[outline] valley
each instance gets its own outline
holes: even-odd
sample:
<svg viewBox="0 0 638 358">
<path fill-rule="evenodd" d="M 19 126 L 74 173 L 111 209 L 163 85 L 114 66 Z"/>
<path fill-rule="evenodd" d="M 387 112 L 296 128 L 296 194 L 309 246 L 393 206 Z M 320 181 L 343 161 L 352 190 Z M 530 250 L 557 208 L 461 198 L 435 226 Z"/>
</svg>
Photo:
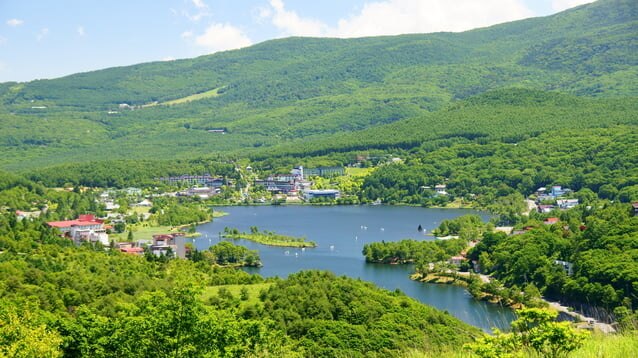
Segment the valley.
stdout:
<svg viewBox="0 0 638 358">
<path fill-rule="evenodd" d="M 600 0 L 557 13 L 465 31 L 353 38 L 285 37 L 203 56 L 107 68 L 50 79 L 0 83 L 0 356 L 129 357 L 165 356 L 364 357 L 638 356 L 638 103 L 638 6 L 632 0 Z M 26 25 L 16 18 L 5 23 L 12 31 Z M 183 2 L 203 11 L 209 8 L 203 1 Z M 197 43 L 199 39 L 185 31 L 181 40 Z M 2 34 L 0 46 L 13 45 Z M 581 316 L 598 322 L 578 322 Z"/>
</svg>

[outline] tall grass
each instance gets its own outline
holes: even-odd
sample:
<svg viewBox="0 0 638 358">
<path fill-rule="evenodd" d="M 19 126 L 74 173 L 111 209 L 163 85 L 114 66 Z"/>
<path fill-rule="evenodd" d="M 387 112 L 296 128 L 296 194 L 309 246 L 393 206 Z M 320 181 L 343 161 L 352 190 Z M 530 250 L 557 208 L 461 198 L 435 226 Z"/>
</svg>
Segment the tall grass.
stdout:
<svg viewBox="0 0 638 358">
<path fill-rule="evenodd" d="M 630 332 L 628 333 L 613 335 L 607 335 L 599 333 L 594 334 L 588 338 L 583 346 L 579 349 L 567 355 L 566 358 L 629 358 L 638 357 L 638 332 Z M 452 351 L 426 352 L 415 350 L 405 352 L 401 357 L 408 358 L 469 358 L 477 356 L 465 350 L 461 346 L 456 350 Z M 522 351 L 518 357 L 525 358 L 542 358 L 542 356 L 533 351 Z"/>
<path fill-rule="evenodd" d="M 611 358 L 638 357 L 638 332 L 631 332 L 623 334 L 613 335 L 594 334 L 585 343 L 583 347 L 572 353 L 569 357 L 582 358 Z"/>
</svg>

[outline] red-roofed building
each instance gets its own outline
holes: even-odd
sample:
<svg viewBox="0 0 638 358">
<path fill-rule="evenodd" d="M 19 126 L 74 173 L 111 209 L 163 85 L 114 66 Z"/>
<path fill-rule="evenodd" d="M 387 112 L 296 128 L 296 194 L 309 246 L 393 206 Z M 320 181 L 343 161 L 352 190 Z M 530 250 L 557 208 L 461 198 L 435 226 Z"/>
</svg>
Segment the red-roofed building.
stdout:
<svg viewBox="0 0 638 358">
<path fill-rule="evenodd" d="M 97 242 L 101 242 L 104 246 L 109 244 L 108 236 L 102 220 L 96 219 L 94 215 L 86 215 L 79 215 L 78 219 L 74 220 L 58 221 L 48 222 L 49 226 L 56 228 L 61 232 L 63 236 L 73 239 L 77 243 L 81 243 L 82 241 Z"/>
<path fill-rule="evenodd" d="M 634 215 L 637 216 L 638 214 L 638 202 L 633 202 L 632 205 L 634 211 Z"/>
<path fill-rule="evenodd" d="M 140 247 L 121 247 L 120 250 L 121 252 L 133 255 L 143 255 L 144 253 L 144 249 Z"/>
<path fill-rule="evenodd" d="M 157 256 L 166 255 L 171 254 L 181 258 L 185 258 L 185 243 L 183 239 L 184 233 L 178 232 L 180 233 L 163 234 L 153 235 L 153 243 L 150 247 L 151 252 Z M 182 238 L 182 240 L 178 240 L 178 238 Z"/>
<path fill-rule="evenodd" d="M 549 225 L 551 225 L 555 224 L 559 222 L 559 218 L 553 217 L 549 217 L 551 218 L 547 218 L 544 222 L 544 224 Z"/>
</svg>

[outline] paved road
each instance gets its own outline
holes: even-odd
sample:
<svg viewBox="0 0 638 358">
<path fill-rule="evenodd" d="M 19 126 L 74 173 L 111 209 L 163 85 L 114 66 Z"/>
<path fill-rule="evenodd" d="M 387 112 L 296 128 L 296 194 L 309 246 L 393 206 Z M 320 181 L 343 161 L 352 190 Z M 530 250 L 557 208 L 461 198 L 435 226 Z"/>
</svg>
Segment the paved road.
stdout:
<svg viewBox="0 0 638 358">
<path fill-rule="evenodd" d="M 594 318 L 588 317 L 576 312 L 568 310 L 568 307 L 564 306 L 557 302 L 553 302 L 547 301 L 550 306 L 560 312 L 563 312 L 568 315 L 575 318 L 580 321 L 586 322 L 589 327 L 604 333 L 615 333 L 616 331 L 614 327 L 609 324 L 596 321 Z M 579 327 L 588 327 L 586 326 L 580 325 Z"/>
</svg>

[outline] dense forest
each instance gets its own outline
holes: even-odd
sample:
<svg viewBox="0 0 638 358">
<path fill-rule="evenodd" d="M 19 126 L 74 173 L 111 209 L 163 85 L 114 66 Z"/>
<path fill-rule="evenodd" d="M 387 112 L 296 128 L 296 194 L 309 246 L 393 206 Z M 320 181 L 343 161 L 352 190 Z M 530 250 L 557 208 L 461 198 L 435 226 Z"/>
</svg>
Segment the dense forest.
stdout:
<svg viewBox="0 0 638 358">
<path fill-rule="evenodd" d="M 461 134 L 466 138 L 484 134 L 479 123 L 499 115 L 500 110 L 489 111 L 489 106 L 467 119 L 481 122 L 450 122 L 450 108 L 475 104 L 471 98 L 496 90 L 507 91 L 516 88 L 539 91 L 554 91 L 546 97 L 558 97 L 552 109 L 547 111 L 533 98 L 511 114 L 512 124 L 486 126 L 492 131 L 504 129 L 504 136 L 511 138 L 565 127 L 559 119 L 536 123 L 515 120 L 520 113 L 535 112 L 537 120 L 551 112 L 579 128 L 619 122 L 614 112 L 628 112 L 624 107 L 635 107 L 637 64 L 635 29 L 638 12 L 633 0 L 601 0 L 595 3 L 546 17 L 529 19 L 461 33 L 446 33 L 353 39 L 320 39 L 294 38 L 270 41 L 244 49 L 184 60 L 143 64 L 72 75 L 59 79 L 0 84 L 1 167 L 15 169 L 100 160 L 169 158 L 186 159 L 220 153 L 245 156 L 247 152 L 259 155 L 266 149 L 286 142 L 285 151 L 316 155 L 335 148 L 327 138 L 336 135 L 338 147 L 360 150 L 386 145 L 389 140 L 402 146 L 417 141 L 444 139 Z M 407 127 L 416 121 L 424 124 L 416 133 L 403 140 L 384 134 L 380 143 L 364 139 L 366 134 L 349 134 L 403 120 Z M 598 113 L 610 111 L 609 123 L 601 115 L 595 120 L 576 121 L 579 106 Z M 566 101 L 555 92 L 569 94 Z M 433 135 L 418 134 L 432 131 Z"/>
<path fill-rule="evenodd" d="M 392 263 L 416 263 L 421 264 L 425 263 L 445 261 L 465 249 L 467 245 L 467 240 L 463 239 L 449 239 L 451 240 L 429 241 L 405 240 L 394 242 L 377 242 L 365 244 L 362 252 L 365 257 L 367 262 Z"/>
<path fill-rule="evenodd" d="M 231 269 L 215 267 L 219 260 L 246 260 L 247 251 L 239 253 L 230 243 L 217 244 L 196 261 L 180 260 L 159 261 L 89 246 L 75 247 L 38 219 L 17 221 L 1 214 L 0 219 L 0 325 L 0 351 L 3 355 L 54 356 L 213 356 L 393 356 L 413 347 L 433 351 L 468 342 L 479 335 L 479 331 L 446 314 L 420 304 L 400 293 L 390 293 L 363 282 L 322 272 L 302 272 L 283 280 L 265 281 L 260 277 Z M 246 287 L 239 298 L 223 287 L 239 284 Z M 206 294 L 212 290 L 217 290 L 215 295 Z"/>
<path fill-rule="evenodd" d="M 630 205 L 597 201 L 591 201 L 589 205 L 562 212 L 559 217 L 560 221 L 552 225 L 542 224 L 540 215 L 533 217 L 525 225 L 529 230 L 521 235 L 508 236 L 502 233 L 486 233 L 478 244 L 468 252 L 468 258 L 480 262 L 481 270 L 494 276 L 507 285 L 522 287 L 529 284 L 535 285 L 544 296 L 585 308 L 602 308 L 608 314 L 617 313 L 621 318 L 638 307 L 636 291 L 638 280 L 638 217 L 634 216 L 633 209 Z M 570 262 L 573 266 L 570 271 L 556 264 L 556 260 Z"/>
<path fill-rule="evenodd" d="M 514 143 L 492 141 L 456 144 L 429 152 L 420 150 L 409 156 L 405 163 L 382 166 L 365 179 L 363 185 L 364 199 L 373 200 L 380 198 L 389 203 L 427 204 L 432 202 L 432 192 L 421 188 L 427 186 L 433 189 L 436 184 L 445 183 L 450 196 L 476 200 L 486 207 L 511 198 L 509 208 L 501 208 L 506 219 L 515 221 L 516 212 L 521 212 L 522 199 L 542 186 L 561 185 L 574 191 L 576 196 L 582 198 L 597 194 L 602 198 L 627 202 L 638 200 L 638 155 L 633 144 L 638 140 L 638 133 L 634 127 L 623 126 L 601 129 L 575 130 L 565 130 L 548 133 Z"/>
</svg>

